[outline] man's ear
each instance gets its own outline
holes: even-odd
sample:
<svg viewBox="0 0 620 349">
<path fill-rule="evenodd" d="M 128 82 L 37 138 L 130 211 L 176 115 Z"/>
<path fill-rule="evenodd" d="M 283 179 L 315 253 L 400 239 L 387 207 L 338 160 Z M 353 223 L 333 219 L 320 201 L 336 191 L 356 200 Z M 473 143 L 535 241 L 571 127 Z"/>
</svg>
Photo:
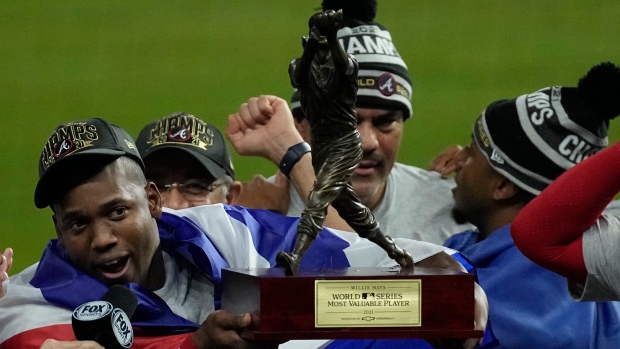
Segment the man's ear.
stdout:
<svg viewBox="0 0 620 349">
<path fill-rule="evenodd" d="M 234 180 L 230 185 L 228 189 L 228 193 L 226 197 L 227 200 L 227 204 L 232 205 L 236 205 L 236 203 L 242 192 L 242 185 L 240 181 L 239 181 Z"/>
<path fill-rule="evenodd" d="M 311 141 L 311 129 L 308 120 L 305 118 L 299 122 L 297 118 L 294 118 L 295 126 L 297 130 L 300 134 L 304 140 L 304 141 L 309 142 Z"/>
<path fill-rule="evenodd" d="M 495 183 L 495 188 L 493 192 L 493 200 L 500 201 L 510 199 L 516 196 L 519 190 L 519 189 L 513 182 L 509 180 L 505 177 L 503 175 L 497 174 L 497 178 L 493 180 L 496 184 Z"/>
<path fill-rule="evenodd" d="M 157 219 L 161 216 L 162 212 L 162 203 L 161 196 L 158 189 L 154 183 L 149 181 L 145 187 L 149 208 L 150 213 L 153 218 Z"/>
</svg>

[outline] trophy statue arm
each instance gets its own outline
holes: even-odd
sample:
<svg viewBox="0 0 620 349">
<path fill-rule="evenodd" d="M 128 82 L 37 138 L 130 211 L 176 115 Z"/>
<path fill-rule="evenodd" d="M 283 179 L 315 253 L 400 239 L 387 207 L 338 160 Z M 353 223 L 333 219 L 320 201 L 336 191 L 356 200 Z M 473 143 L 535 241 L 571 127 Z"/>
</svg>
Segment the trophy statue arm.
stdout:
<svg viewBox="0 0 620 349">
<path fill-rule="evenodd" d="M 334 66 L 339 70 L 351 75 L 350 63 L 349 56 L 339 43 L 337 37 L 337 33 L 341 26 L 343 18 L 343 11 L 341 10 L 335 11 L 329 10 L 322 13 L 315 15 L 313 23 L 315 24 L 317 29 L 326 40 L 328 44 Z"/>
<path fill-rule="evenodd" d="M 353 59 L 351 59 L 349 55 L 345 52 L 336 39 L 332 40 L 328 40 L 329 45 L 334 65 L 337 69 L 341 71 L 346 72 L 347 75 L 351 75 L 353 71 L 351 66 L 353 63 Z"/>
<path fill-rule="evenodd" d="M 304 50 L 301 57 L 292 61 L 289 66 L 289 76 L 293 87 L 298 88 L 306 85 L 307 80 L 313 58 L 319 48 L 319 42 L 311 30 L 311 36 L 302 38 Z"/>
</svg>

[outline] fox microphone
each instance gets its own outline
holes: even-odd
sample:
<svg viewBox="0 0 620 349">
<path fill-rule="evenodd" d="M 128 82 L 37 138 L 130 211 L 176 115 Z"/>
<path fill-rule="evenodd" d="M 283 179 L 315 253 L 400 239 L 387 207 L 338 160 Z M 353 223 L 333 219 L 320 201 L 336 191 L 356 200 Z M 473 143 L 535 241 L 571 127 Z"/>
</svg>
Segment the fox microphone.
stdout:
<svg viewBox="0 0 620 349">
<path fill-rule="evenodd" d="M 136 296 L 128 287 L 117 285 L 113 285 L 106 293 L 100 301 L 92 301 L 81 305 L 74 310 L 72 318 L 72 325 L 75 336 L 79 340 L 91 340 L 96 342 L 108 349 L 123 349 L 130 348 L 133 343 L 133 332 L 130 320 L 137 306 L 138 301 Z"/>
</svg>

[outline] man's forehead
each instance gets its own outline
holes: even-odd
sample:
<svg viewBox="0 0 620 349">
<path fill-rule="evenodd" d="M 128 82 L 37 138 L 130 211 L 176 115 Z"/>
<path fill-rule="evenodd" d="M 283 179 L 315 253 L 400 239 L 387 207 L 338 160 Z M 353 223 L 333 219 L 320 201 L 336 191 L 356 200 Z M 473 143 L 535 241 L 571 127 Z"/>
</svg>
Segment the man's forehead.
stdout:
<svg viewBox="0 0 620 349">
<path fill-rule="evenodd" d="M 404 115 L 403 111 L 399 109 L 394 109 L 372 108 L 365 108 L 357 107 L 356 110 L 358 118 L 381 118 L 386 117 L 403 119 Z"/>
<path fill-rule="evenodd" d="M 132 198 L 136 192 L 142 191 L 143 187 L 133 180 L 134 176 L 128 173 L 125 168 L 117 166 L 111 165 L 106 166 L 100 173 L 93 177 L 76 185 L 61 195 L 51 205 L 56 213 L 62 212 L 66 213 L 83 211 L 86 207 L 85 205 L 96 205 L 97 207 Z"/>
</svg>

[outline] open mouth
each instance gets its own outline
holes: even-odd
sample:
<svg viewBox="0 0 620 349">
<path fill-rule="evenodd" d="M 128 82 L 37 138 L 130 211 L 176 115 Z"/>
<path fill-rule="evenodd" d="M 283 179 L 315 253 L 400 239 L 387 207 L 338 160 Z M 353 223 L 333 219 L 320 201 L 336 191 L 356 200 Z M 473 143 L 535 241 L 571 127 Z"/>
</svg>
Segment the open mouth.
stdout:
<svg viewBox="0 0 620 349">
<path fill-rule="evenodd" d="M 108 278 L 112 279 L 120 277 L 126 269 L 128 264 L 129 256 L 125 256 L 112 260 L 108 261 L 99 265 L 98 268 L 104 275 L 107 279 Z"/>
</svg>

